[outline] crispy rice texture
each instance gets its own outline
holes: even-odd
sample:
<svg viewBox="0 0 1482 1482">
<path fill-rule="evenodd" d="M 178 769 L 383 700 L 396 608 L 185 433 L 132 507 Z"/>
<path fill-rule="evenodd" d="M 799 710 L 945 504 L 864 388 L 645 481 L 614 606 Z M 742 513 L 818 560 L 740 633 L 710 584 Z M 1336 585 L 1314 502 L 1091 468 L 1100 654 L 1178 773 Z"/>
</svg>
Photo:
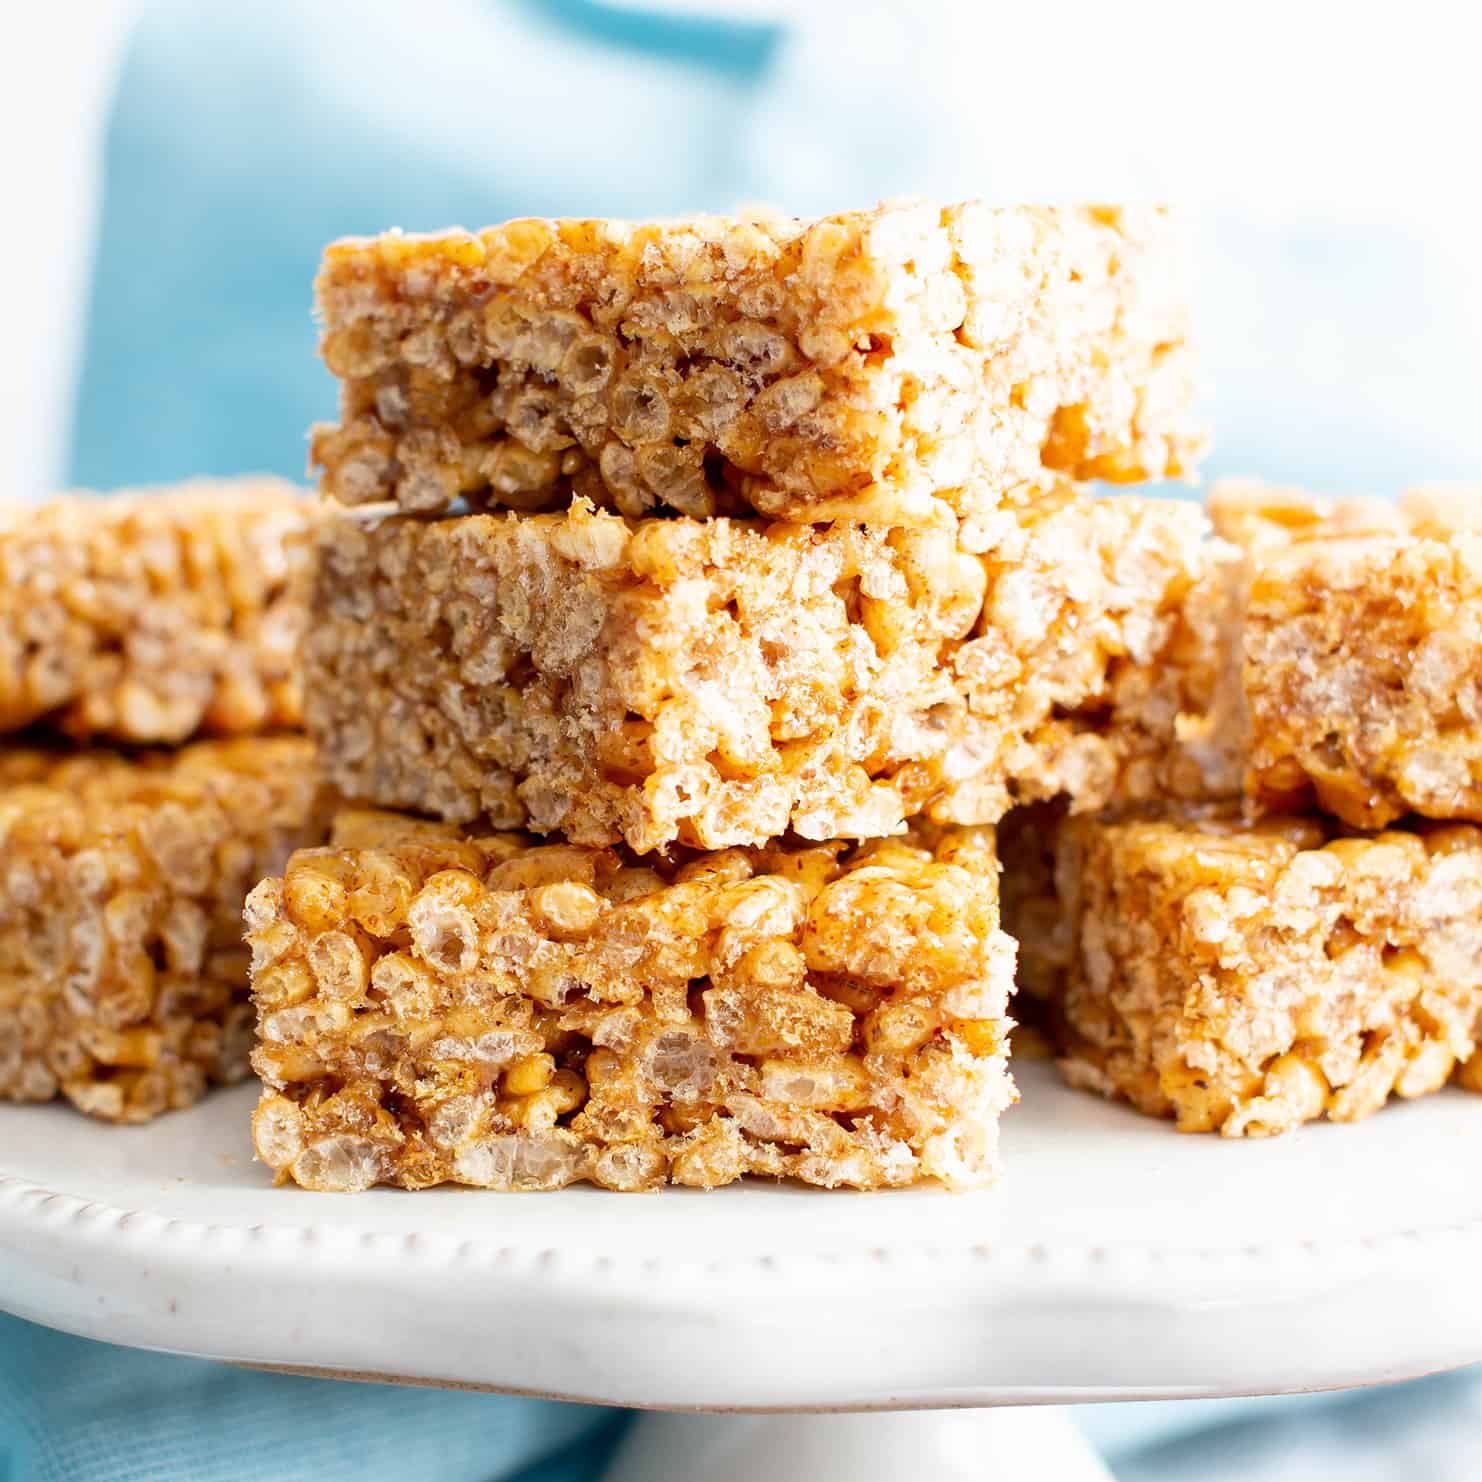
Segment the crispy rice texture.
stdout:
<svg viewBox="0 0 1482 1482">
<path fill-rule="evenodd" d="M 1201 455 L 1182 271 L 1182 232 L 1164 211 L 1109 207 L 1015 208 L 900 202 L 816 220 L 703 218 L 667 223 L 520 220 L 474 233 L 346 239 L 327 249 L 316 287 L 324 360 L 343 385 L 340 423 L 317 429 L 312 445 L 325 492 L 346 505 L 394 500 L 410 511 L 441 511 L 456 499 L 527 510 L 563 508 L 574 495 L 627 515 L 757 513 L 780 520 L 974 524 L 1043 469 L 1120 482 L 1187 474 Z"/>
<path fill-rule="evenodd" d="M 1061 483 L 1020 512 L 1001 514 L 987 550 L 967 551 L 951 530 L 840 525 L 825 528 L 725 519 L 628 521 L 582 503 L 561 514 L 366 521 L 346 515 L 321 526 L 314 554 L 305 651 L 307 719 L 331 779 L 350 797 L 454 820 L 561 832 L 574 842 L 654 851 L 676 842 L 706 849 L 761 844 L 790 830 L 808 839 L 885 837 L 919 814 L 943 823 L 994 823 L 1014 802 L 1066 795 L 1083 810 L 1116 799 L 1223 796 L 1238 785 L 1227 730 L 1211 723 L 1220 670 L 1224 577 L 1198 508 L 1187 501 L 1091 496 Z"/>
<path fill-rule="evenodd" d="M 998 929 L 997 862 L 991 830 L 931 830 L 868 845 L 769 846 L 641 861 L 621 851 L 539 843 L 521 835 L 466 836 L 446 826 L 363 812 L 342 817 L 332 847 L 301 851 L 249 896 L 246 913 L 259 1031 L 252 1063 L 266 1085 L 253 1127 L 258 1156 L 284 1178 L 315 1190 L 352 1191 L 383 1181 L 414 1189 L 449 1181 L 508 1190 L 551 1189 L 584 1179 L 613 1190 L 722 1185 L 748 1173 L 866 1189 L 932 1179 L 957 1188 L 993 1178 L 998 1115 L 1015 1097 L 1006 1062 L 1014 947 Z"/>
<path fill-rule="evenodd" d="M 302 738 L 257 738 L 195 743 L 181 751 L 130 757 L 95 751 L 67 754 L 24 749 L 0 753 L 0 1099 L 42 1102 L 60 1094 L 89 1115 L 111 1122 L 139 1122 L 198 1100 L 210 1082 L 239 1080 L 247 1073 L 251 1028 L 246 951 L 241 942 L 240 913 L 244 895 L 263 875 L 279 869 L 292 849 L 324 839 L 329 824 L 308 745 Z"/>
<path fill-rule="evenodd" d="M 1482 1015 L 1482 831 L 1467 824 L 1435 825 L 1347 838 L 1317 818 L 1270 818 L 1252 824 L 1220 810 L 1183 810 L 1145 818 L 1041 820 L 1050 832 L 1026 830 L 1007 859 L 1006 925 L 1021 928 L 1026 983 L 1050 995 L 1067 1078 L 1074 1084 L 1126 1100 L 1146 1113 L 1176 1118 L 1180 1130 L 1269 1136 L 1318 1116 L 1351 1121 L 1378 1111 L 1392 1094 L 1410 1098 L 1438 1089 L 1451 1075 L 1480 1088 L 1473 1051 Z M 1048 879 L 1042 864 L 1047 850 L 1055 863 Z"/>
<path fill-rule="evenodd" d="M 175 745 L 199 734 L 240 735 L 296 727 L 302 720 L 294 657 L 303 619 L 290 577 L 292 548 L 314 517 L 316 506 L 288 484 L 262 477 L 108 495 L 68 495 L 34 508 L 11 507 L 0 512 L 0 732 L 46 723 L 77 739 Z"/>
<path fill-rule="evenodd" d="M 1317 807 L 1359 828 L 1381 827 L 1411 812 L 1437 819 L 1482 820 L 1482 489 L 1419 489 L 1400 500 L 1317 500 L 1289 491 L 1239 483 L 1216 488 L 1210 504 L 1217 530 L 1246 548 L 1240 620 L 1241 685 L 1245 710 L 1246 791 L 1258 807 L 1275 813 Z"/>
</svg>

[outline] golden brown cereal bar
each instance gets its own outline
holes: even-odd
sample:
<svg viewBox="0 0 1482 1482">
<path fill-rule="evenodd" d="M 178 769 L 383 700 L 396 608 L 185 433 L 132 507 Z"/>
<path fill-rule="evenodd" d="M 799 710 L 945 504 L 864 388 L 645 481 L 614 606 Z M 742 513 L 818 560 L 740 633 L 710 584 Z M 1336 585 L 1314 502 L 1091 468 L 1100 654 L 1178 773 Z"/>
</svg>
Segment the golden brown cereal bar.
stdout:
<svg viewBox="0 0 1482 1482">
<path fill-rule="evenodd" d="M 981 555 L 962 549 L 951 530 L 683 520 L 628 521 L 579 503 L 562 515 L 325 521 L 317 542 L 311 621 L 304 649 L 308 721 L 331 779 L 349 797 L 462 822 L 477 819 L 647 852 L 676 841 L 706 849 L 763 843 L 791 829 L 807 839 L 883 837 L 922 812 L 943 823 L 992 823 L 1018 800 L 1067 793 L 1083 808 L 1117 797 L 1218 793 L 1227 764 L 1198 730 L 1214 681 L 1210 566 L 1201 511 L 1186 501 L 1085 496 L 1066 485 L 999 523 L 995 544 Z"/>
<path fill-rule="evenodd" d="M 1122 482 L 1187 473 L 1204 444 L 1195 418 L 1178 227 L 1163 211 L 1106 207 L 1014 208 L 900 202 L 816 220 L 698 218 L 667 223 L 519 220 L 481 231 L 341 240 L 327 250 L 317 283 L 324 361 L 343 384 L 340 424 L 317 429 L 312 448 L 325 492 L 346 505 L 396 500 L 406 510 L 440 512 L 456 499 L 528 510 L 564 507 L 573 493 L 626 515 L 748 513 L 801 522 L 843 519 L 898 524 L 980 519 L 1043 469 Z"/>
<path fill-rule="evenodd" d="M 1313 818 L 1272 818 L 1256 824 L 1198 810 L 1160 817 L 1068 820 L 1059 827 L 1054 886 L 1067 923 L 1063 934 L 1027 932 L 1021 949 L 1042 959 L 1030 980 L 1058 978 L 1056 1010 L 1067 1078 L 1074 1084 L 1128 1101 L 1145 1113 L 1175 1117 L 1181 1130 L 1237 1136 L 1279 1134 L 1308 1119 L 1355 1120 L 1380 1109 L 1390 1095 L 1417 1096 L 1438 1089 L 1471 1054 L 1482 1020 L 1482 830 L 1468 825 L 1434 825 L 1356 837 L 1332 837 L 1330 827 Z"/>
<path fill-rule="evenodd" d="M 37 507 L 0 511 L 0 731 L 14 731 L 43 720 L 78 739 L 101 738 L 138 743 L 177 743 L 199 733 L 244 734 L 299 725 L 302 708 L 292 660 L 302 613 L 289 591 L 287 543 L 303 530 L 315 507 L 288 484 L 257 477 L 106 496 L 71 495 Z"/>
<path fill-rule="evenodd" d="M 342 817 L 333 847 L 301 851 L 250 895 L 246 911 L 259 1030 L 252 1063 L 266 1085 L 253 1125 L 258 1156 L 283 1177 L 315 1190 L 352 1191 L 383 1181 L 414 1189 L 449 1181 L 501 1189 L 551 1189 L 584 1179 L 615 1190 L 724 1185 L 749 1172 L 866 1189 L 932 1179 L 960 1188 L 992 1180 L 999 1113 L 1015 1098 L 1006 1062 L 1014 947 L 998 929 L 997 866 L 991 830 L 930 830 L 887 842 L 732 850 L 639 862 L 617 851 L 535 843 L 525 836 L 466 837 L 447 827 L 369 813 Z"/>
<path fill-rule="evenodd" d="M 251 1033 L 246 951 L 241 944 L 240 912 L 246 892 L 264 875 L 280 868 L 290 849 L 325 838 L 328 821 L 315 778 L 310 744 L 301 738 L 258 738 L 196 743 L 179 752 L 127 758 L 104 752 L 59 754 L 27 750 L 0 755 L 0 1099 L 41 1102 L 61 1093 L 84 1112 L 111 1122 L 140 1122 L 198 1100 L 209 1081 L 233 1081 L 245 1075 Z"/>
<path fill-rule="evenodd" d="M 1243 687 L 1247 721 L 1247 790 L 1259 805 L 1276 812 L 1319 806 L 1357 827 L 1379 827 L 1411 811 L 1431 818 L 1482 820 L 1482 491 L 1418 490 L 1397 503 L 1375 500 L 1324 501 L 1243 483 L 1217 488 L 1210 503 L 1217 529 L 1247 548 L 1243 593 Z"/>
</svg>

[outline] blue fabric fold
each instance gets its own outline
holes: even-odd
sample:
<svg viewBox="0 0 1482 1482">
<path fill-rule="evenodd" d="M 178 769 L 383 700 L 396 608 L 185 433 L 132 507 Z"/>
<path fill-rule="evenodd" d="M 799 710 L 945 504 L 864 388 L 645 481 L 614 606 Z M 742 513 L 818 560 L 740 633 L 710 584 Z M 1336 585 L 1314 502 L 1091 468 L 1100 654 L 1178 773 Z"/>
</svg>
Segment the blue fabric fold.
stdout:
<svg viewBox="0 0 1482 1482">
<path fill-rule="evenodd" d="M 627 1420 L 620 1411 L 465 1392 L 334 1381 L 254 1371 L 83 1340 L 0 1315 L 0 1479 L 8 1482 L 351 1482 L 593 1482 Z"/>
</svg>

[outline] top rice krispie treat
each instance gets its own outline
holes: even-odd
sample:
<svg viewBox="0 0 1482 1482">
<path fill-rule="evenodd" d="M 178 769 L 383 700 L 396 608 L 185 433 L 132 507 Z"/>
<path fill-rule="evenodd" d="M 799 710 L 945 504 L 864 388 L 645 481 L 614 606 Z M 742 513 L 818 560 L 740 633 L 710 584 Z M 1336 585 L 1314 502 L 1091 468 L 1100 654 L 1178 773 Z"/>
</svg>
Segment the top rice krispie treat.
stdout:
<svg viewBox="0 0 1482 1482">
<path fill-rule="evenodd" d="M 1178 230 L 1163 210 L 1104 207 L 1016 208 L 900 202 L 805 223 L 776 217 L 694 219 L 665 223 L 521 220 L 481 231 L 341 240 L 327 250 L 316 288 L 325 363 L 344 382 L 340 425 L 319 428 L 312 444 L 324 491 L 346 505 L 394 500 L 407 510 L 438 511 L 459 499 L 526 510 L 560 508 L 575 494 L 626 515 L 748 513 L 795 521 L 851 519 L 900 524 L 974 519 L 1046 469 L 1121 482 L 1186 474 L 1203 447 L 1195 417 Z"/>
<path fill-rule="evenodd" d="M 1410 812 L 1438 819 L 1482 819 L 1482 489 L 1419 489 L 1399 500 L 1319 500 L 1246 482 L 1217 486 L 1210 500 L 1216 530 L 1245 547 L 1240 681 L 1246 713 L 1246 791 L 1262 806 L 1279 812 L 1317 806 L 1357 827 L 1376 828 Z"/>
<path fill-rule="evenodd" d="M 297 726 L 302 716 L 293 656 L 301 626 L 301 608 L 289 589 L 289 544 L 306 526 L 316 507 L 292 486 L 271 478 L 246 478 L 108 496 L 70 495 L 37 507 L 0 509 L 0 732 L 45 722 L 76 738 L 175 744 L 198 734 L 234 735 Z"/>
</svg>

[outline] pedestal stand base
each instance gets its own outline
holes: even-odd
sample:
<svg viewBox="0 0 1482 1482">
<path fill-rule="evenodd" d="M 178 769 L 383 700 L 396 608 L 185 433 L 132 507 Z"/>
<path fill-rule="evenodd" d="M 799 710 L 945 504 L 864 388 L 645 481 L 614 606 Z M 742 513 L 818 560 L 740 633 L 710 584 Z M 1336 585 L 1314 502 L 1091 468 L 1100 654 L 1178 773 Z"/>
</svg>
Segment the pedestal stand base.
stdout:
<svg viewBox="0 0 1482 1482">
<path fill-rule="evenodd" d="M 1053 1407 L 844 1414 L 721 1415 L 659 1414 L 642 1416 L 628 1435 L 603 1482 L 823 1482 L 1031 1482 L 1052 1478 L 1057 1482 L 1112 1482 L 1112 1476 L 1065 1413 Z"/>
</svg>

